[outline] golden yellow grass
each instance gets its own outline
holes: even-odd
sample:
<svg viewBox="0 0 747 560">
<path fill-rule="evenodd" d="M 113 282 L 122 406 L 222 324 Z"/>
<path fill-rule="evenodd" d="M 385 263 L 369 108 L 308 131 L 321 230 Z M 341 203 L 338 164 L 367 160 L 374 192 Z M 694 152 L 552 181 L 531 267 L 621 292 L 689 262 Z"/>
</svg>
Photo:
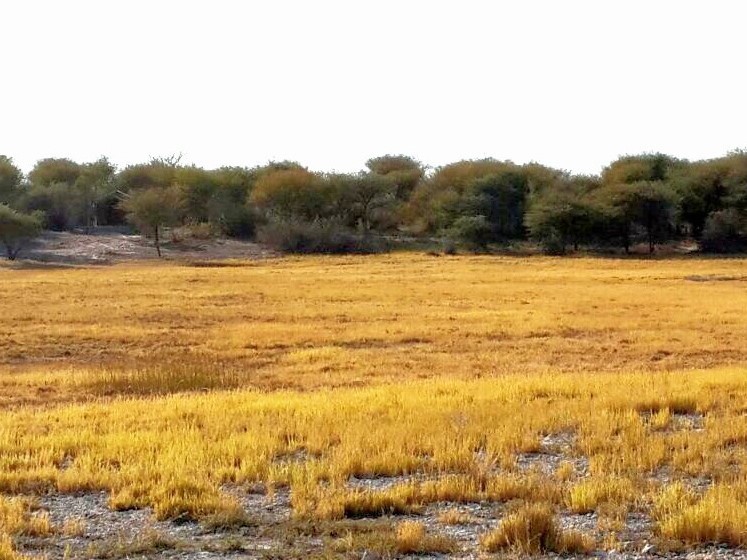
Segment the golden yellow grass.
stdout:
<svg viewBox="0 0 747 560">
<path fill-rule="evenodd" d="M 107 490 L 111 508 L 152 507 L 158 518 L 187 516 L 217 525 L 243 523 L 241 507 L 224 486 L 258 483 L 291 487 L 294 516 L 336 520 L 349 517 L 417 512 L 429 503 L 519 500 L 546 511 L 639 510 L 653 515 L 659 536 L 692 544 L 713 541 L 744 545 L 738 524 L 747 517 L 747 404 L 747 271 L 740 260 L 636 260 L 394 256 L 285 259 L 217 268 L 156 264 L 63 270 L 0 270 L 0 494 Z M 554 474 L 518 468 L 517 459 L 541 449 L 542 438 L 561 434 L 571 438 L 564 462 Z M 17 521 L 0 529 L 0 558 L 12 537 L 36 524 L 33 513 L 14 504 L 4 515 Z M 378 492 L 348 485 L 350 476 L 395 476 L 418 474 Z M 685 484 L 694 476 L 716 483 L 702 496 L 668 485 Z M 570 461 L 588 459 L 588 477 L 581 477 Z M 725 503 L 727 513 L 713 515 Z"/>
<path fill-rule="evenodd" d="M 305 389 L 447 375 L 469 378 L 509 373 L 674 370 L 745 362 L 747 327 L 742 314 L 747 305 L 747 266 L 740 260 L 693 259 L 650 261 L 641 260 L 466 257 L 429 257 L 406 254 L 377 257 L 327 257 L 239 263 L 245 266 L 211 268 L 158 264 L 59 270 L 0 270 L 0 361 L 8 371 L 24 375 L 3 376 L 2 398 L 7 404 L 31 400 L 45 402 L 121 390 L 168 392 L 175 383 L 167 372 L 180 369 L 184 388 L 214 388 L 220 382 L 233 386 Z M 693 281 L 686 278 L 710 276 L 735 280 Z"/>
</svg>

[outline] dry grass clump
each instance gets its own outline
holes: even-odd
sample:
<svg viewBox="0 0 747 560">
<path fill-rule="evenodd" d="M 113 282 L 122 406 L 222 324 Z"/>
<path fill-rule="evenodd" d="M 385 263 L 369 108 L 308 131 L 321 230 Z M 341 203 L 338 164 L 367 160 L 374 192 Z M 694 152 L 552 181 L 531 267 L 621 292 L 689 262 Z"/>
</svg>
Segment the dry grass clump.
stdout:
<svg viewBox="0 0 747 560">
<path fill-rule="evenodd" d="M 65 519 L 60 530 L 62 534 L 68 537 L 79 537 L 84 535 L 86 528 L 86 524 L 84 520 L 80 518 L 69 518 Z"/>
<path fill-rule="evenodd" d="M 54 530 L 47 512 L 30 512 L 29 505 L 23 498 L 7 498 L 0 495 L 0 531 L 10 535 L 19 535 L 37 537 L 47 536 L 53 534 Z"/>
<path fill-rule="evenodd" d="M 79 390 L 101 396 L 122 395 L 136 395 L 140 396 L 161 395 L 184 392 L 229 389 L 240 387 L 247 382 L 248 373 L 238 365 L 217 361 L 214 357 L 197 355 L 179 359 L 168 358 L 162 362 L 121 367 L 109 366 L 83 376 L 78 376 L 76 382 Z"/>
<path fill-rule="evenodd" d="M 12 540 L 9 535 L 0 532 L 0 560 L 24 560 L 23 556 L 16 551 Z"/>
<path fill-rule="evenodd" d="M 47 512 L 30 512 L 30 502 L 21 498 L 10 498 L 0 495 L 0 560 L 24 560 L 24 556 L 16 551 L 13 540 L 13 536 L 36 537 L 46 537 L 54 534 L 54 529 Z"/>
<path fill-rule="evenodd" d="M 496 552 L 504 550 L 508 550 L 524 555 L 533 555 L 552 552 L 563 554 L 568 553 L 588 553 L 593 549 L 594 543 L 590 538 L 574 531 L 564 531 L 560 529 L 549 506 L 542 504 L 527 504 L 504 518 L 496 529 L 484 535 L 480 541 L 483 549 L 488 552 Z"/>
<path fill-rule="evenodd" d="M 424 523 L 412 521 L 403 521 L 397 525 L 396 532 L 396 549 L 398 553 L 403 554 L 451 553 L 457 550 L 456 544 L 453 540 L 441 535 L 428 535 Z"/>
<path fill-rule="evenodd" d="M 606 478 L 600 479 L 592 478 L 578 483 L 569 489 L 566 501 L 567 505 L 572 512 L 580 514 L 592 512 L 601 504 L 608 503 L 629 503 L 636 498 L 635 489 L 631 480 L 624 478 Z"/>
<path fill-rule="evenodd" d="M 720 543 L 736 547 L 744 547 L 747 543 L 747 503 L 732 489 L 726 486 L 714 486 L 702 498 L 696 501 L 693 496 L 677 488 L 666 490 L 657 504 L 657 531 L 663 537 L 676 540 L 691 545 L 706 543 Z"/>
<path fill-rule="evenodd" d="M 451 508 L 439 513 L 437 517 L 438 522 L 444 525 L 466 525 L 471 523 L 474 521 L 474 517 L 467 513 L 461 511 L 455 508 Z"/>
</svg>

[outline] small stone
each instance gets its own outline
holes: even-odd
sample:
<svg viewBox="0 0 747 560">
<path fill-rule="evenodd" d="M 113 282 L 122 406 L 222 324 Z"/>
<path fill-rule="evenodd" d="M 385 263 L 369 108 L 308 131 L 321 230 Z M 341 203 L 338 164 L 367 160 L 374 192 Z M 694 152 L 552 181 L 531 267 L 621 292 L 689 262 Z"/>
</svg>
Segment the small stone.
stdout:
<svg viewBox="0 0 747 560">
<path fill-rule="evenodd" d="M 643 553 L 641 554 L 653 554 L 655 551 L 655 546 L 649 543 L 647 543 L 643 548 L 641 552 Z"/>
</svg>

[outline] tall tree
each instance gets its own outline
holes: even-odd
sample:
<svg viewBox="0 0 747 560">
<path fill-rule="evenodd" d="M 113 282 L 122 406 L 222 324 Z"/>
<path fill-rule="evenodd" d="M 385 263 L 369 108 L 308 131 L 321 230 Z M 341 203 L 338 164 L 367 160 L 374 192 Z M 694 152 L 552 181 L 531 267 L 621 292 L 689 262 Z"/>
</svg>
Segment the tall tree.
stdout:
<svg viewBox="0 0 747 560">
<path fill-rule="evenodd" d="M 654 252 L 656 244 L 667 240 L 673 233 L 673 217 L 675 205 L 673 192 L 665 185 L 659 182 L 641 181 L 635 183 L 611 185 L 598 190 L 595 194 L 600 210 L 605 217 L 606 229 L 604 236 L 611 239 L 617 236 L 627 253 L 630 249 L 636 225 L 643 230 L 650 254 Z"/>
<path fill-rule="evenodd" d="M 114 175 L 116 170 L 106 157 L 102 157 L 96 161 L 81 166 L 81 172 L 76 181 L 75 186 L 79 194 L 82 208 L 82 217 L 86 233 L 93 227 L 98 226 L 99 203 L 114 192 Z"/>
<path fill-rule="evenodd" d="M 156 188 L 137 190 L 127 196 L 122 203 L 127 219 L 143 233 L 152 235 L 154 239 L 154 245 L 158 256 L 162 257 L 160 238 L 161 228 L 176 225 L 179 221 L 183 212 L 183 202 L 181 190 L 177 187 L 161 188 Z"/>
</svg>

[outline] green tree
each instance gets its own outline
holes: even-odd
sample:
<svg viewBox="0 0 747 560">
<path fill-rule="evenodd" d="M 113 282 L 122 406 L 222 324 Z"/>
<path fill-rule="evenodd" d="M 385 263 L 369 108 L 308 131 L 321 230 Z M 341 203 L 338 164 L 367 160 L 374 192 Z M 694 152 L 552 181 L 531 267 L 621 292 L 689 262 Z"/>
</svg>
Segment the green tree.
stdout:
<svg viewBox="0 0 747 560">
<path fill-rule="evenodd" d="M 493 231 L 491 225 L 484 215 L 465 215 L 456 219 L 447 231 L 448 237 L 474 251 L 485 251 L 493 238 Z"/>
<path fill-rule="evenodd" d="M 0 242 L 4 246 L 7 258 L 14 261 L 27 242 L 36 237 L 41 233 L 42 229 L 41 217 L 37 214 L 30 215 L 18 212 L 5 204 L 0 204 Z"/>
<path fill-rule="evenodd" d="M 602 181 L 603 185 L 631 184 L 643 181 L 666 181 L 674 171 L 687 163 L 670 156 L 659 153 L 625 156 L 613 162 L 602 171 Z"/>
<path fill-rule="evenodd" d="M 462 213 L 464 205 L 463 197 L 473 195 L 470 188 L 477 180 L 488 176 L 501 174 L 506 171 L 515 171 L 518 167 L 510 162 L 505 162 L 492 159 L 483 159 L 479 160 L 465 160 L 453 163 L 437 168 L 429 178 L 420 182 L 413 192 L 404 214 L 416 232 L 435 232 L 449 228 Z"/>
<path fill-rule="evenodd" d="M 747 217 L 735 208 L 728 209 L 712 212 L 706 220 L 702 238 L 701 247 L 705 252 L 724 253 L 742 252 L 747 248 Z"/>
<path fill-rule="evenodd" d="M 394 196 L 399 200 L 404 201 L 408 199 L 413 191 L 425 175 L 425 168 L 420 162 L 408 156 L 402 155 L 388 155 L 371 158 L 365 163 L 371 174 L 388 178 L 394 186 Z"/>
<path fill-rule="evenodd" d="M 32 185 L 45 187 L 55 184 L 65 184 L 72 187 L 76 182 L 82 171 L 81 165 L 67 158 L 48 158 L 38 161 L 32 170 L 29 174 L 29 179 Z"/>
<path fill-rule="evenodd" d="M 183 213 L 183 201 L 181 189 L 175 187 L 167 188 L 151 188 L 139 190 L 129 194 L 122 202 L 122 206 L 128 220 L 144 234 L 153 236 L 155 249 L 159 257 L 161 256 L 160 232 L 162 228 L 177 225 Z"/>
<path fill-rule="evenodd" d="M 81 172 L 76 181 L 75 186 L 79 196 L 83 223 L 86 233 L 98 225 L 99 205 L 114 193 L 115 188 L 114 184 L 115 168 L 106 157 L 102 157 L 98 160 L 81 166 Z"/>
<path fill-rule="evenodd" d="M 295 219 L 312 220 L 329 216 L 333 194 L 328 184 L 315 174 L 303 169 L 281 169 L 265 172 L 257 179 L 250 196 L 250 201 L 266 214 L 269 218 L 285 220 Z"/>
<path fill-rule="evenodd" d="M 351 203 L 351 210 L 353 215 L 359 222 L 364 232 L 369 232 L 372 227 L 372 222 L 375 214 L 378 210 L 382 210 L 391 204 L 394 200 L 397 187 L 393 180 L 387 175 L 368 173 L 353 177 L 349 184 L 347 195 Z"/>
<path fill-rule="evenodd" d="M 673 233 L 673 221 L 675 206 L 675 197 L 671 189 L 659 182 L 641 181 L 631 184 L 621 184 L 605 186 L 594 193 L 606 226 L 602 236 L 609 240 L 617 238 L 628 253 L 633 241 L 636 226 L 643 230 L 650 254 L 654 252 L 656 244 L 667 240 Z"/>
<path fill-rule="evenodd" d="M 125 168 L 117 174 L 117 186 L 120 191 L 125 192 L 156 187 L 165 188 L 172 186 L 174 183 L 177 166 L 177 162 L 170 159 L 154 158 L 149 163 L 132 165 Z"/>
<path fill-rule="evenodd" d="M 491 227 L 493 242 L 503 242 L 524 237 L 524 229 L 523 222 L 528 190 L 528 182 L 525 175 L 516 170 L 508 170 L 502 172 L 482 177 L 473 181 L 469 187 L 469 195 L 465 200 L 469 215 L 483 215 Z"/>
<path fill-rule="evenodd" d="M 83 202 L 79 191 L 66 183 L 54 183 L 47 186 L 33 186 L 24 192 L 17 203 L 18 207 L 28 212 L 38 212 L 44 216 L 44 225 L 49 229 L 57 231 L 64 231 L 73 229 L 82 223 L 83 207 Z"/>
<path fill-rule="evenodd" d="M 15 166 L 12 159 L 4 155 L 0 155 L 0 204 L 9 204 L 17 198 L 23 178 L 23 174 L 19 168 Z"/>
<path fill-rule="evenodd" d="M 525 223 L 532 238 L 540 242 L 548 253 L 565 254 L 567 245 L 572 245 L 574 250 L 578 250 L 581 244 L 591 242 L 599 220 L 599 215 L 594 206 L 582 197 L 573 193 L 563 192 L 549 192 L 533 202 L 525 217 Z"/>
<path fill-rule="evenodd" d="M 208 221 L 209 217 L 209 202 L 214 195 L 217 187 L 215 176 L 211 173 L 195 166 L 176 168 L 174 175 L 174 184 L 179 185 L 183 192 L 184 208 L 186 216 L 190 221 L 198 223 Z"/>
</svg>

